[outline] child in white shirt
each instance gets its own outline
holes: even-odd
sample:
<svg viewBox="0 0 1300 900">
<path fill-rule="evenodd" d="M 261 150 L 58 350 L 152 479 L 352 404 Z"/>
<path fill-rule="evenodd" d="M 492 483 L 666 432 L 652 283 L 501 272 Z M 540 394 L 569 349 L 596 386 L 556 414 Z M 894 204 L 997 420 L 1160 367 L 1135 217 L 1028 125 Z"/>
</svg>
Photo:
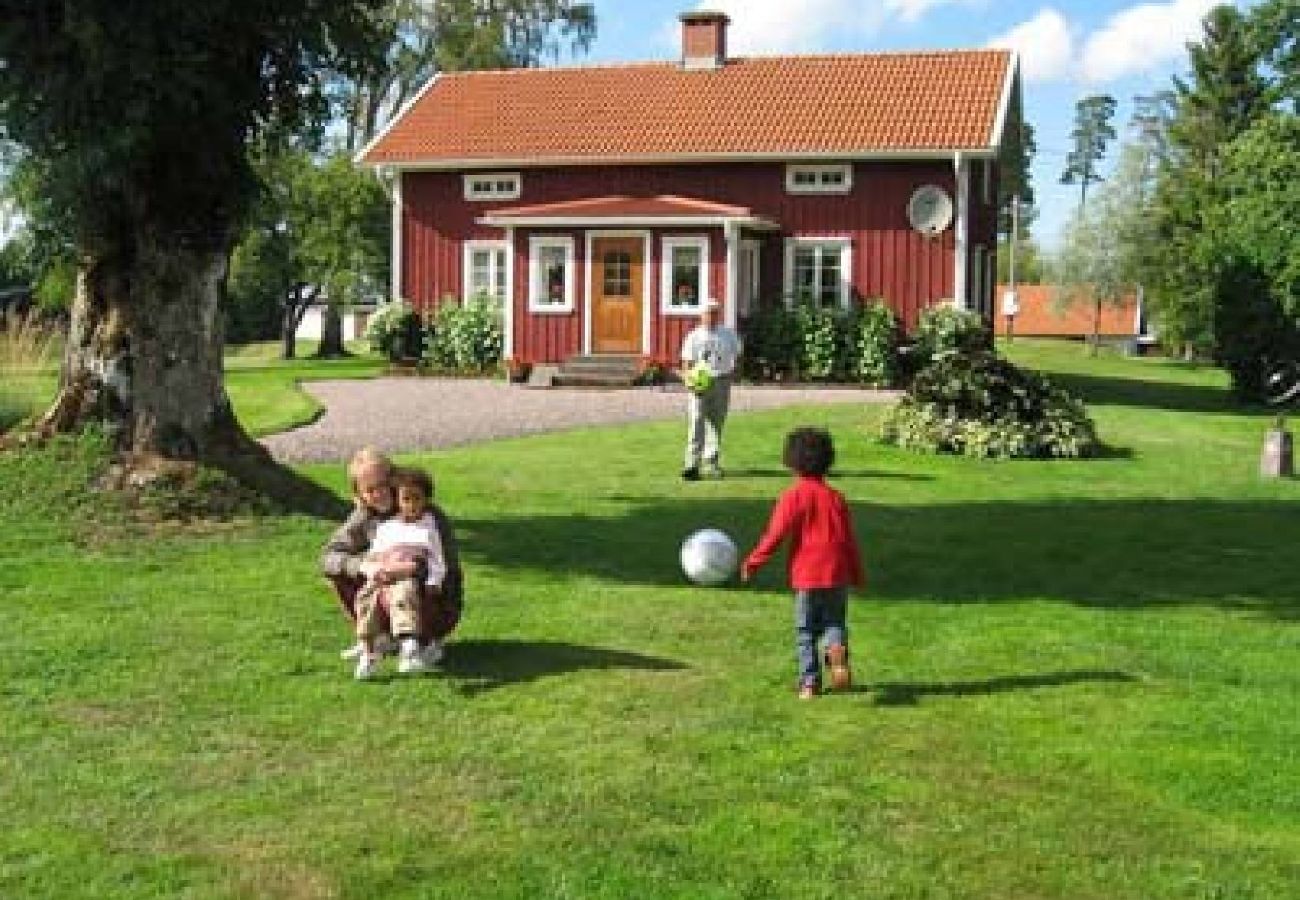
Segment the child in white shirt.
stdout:
<svg viewBox="0 0 1300 900">
<path fill-rule="evenodd" d="M 360 680 L 371 678 L 376 673 L 379 657 L 374 643 L 383 634 L 390 633 L 399 643 L 399 672 L 416 673 L 427 671 L 436 661 L 437 642 L 422 650 L 418 637 L 421 632 L 420 612 L 422 595 L 426 590 L 439 590 L 448 572 L 435 519 L 430 509 L 433 488 L 431 478 L 423 471 L 402 469 L 393 474 L 392 482 L 396 496 L 397 514 L 379 524 L 373 541 L 360 570 L 368 579 L 356 598 L 356 633 L 362 648 L 354 675 Z"/>
</svg>

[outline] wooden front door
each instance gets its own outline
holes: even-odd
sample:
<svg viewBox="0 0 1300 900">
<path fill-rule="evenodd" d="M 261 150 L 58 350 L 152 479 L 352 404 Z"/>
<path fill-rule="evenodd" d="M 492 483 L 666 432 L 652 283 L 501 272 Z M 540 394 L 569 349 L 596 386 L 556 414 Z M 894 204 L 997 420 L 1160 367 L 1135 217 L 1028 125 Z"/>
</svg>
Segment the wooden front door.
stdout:
<svg viewBox="0 0 1300 900">
<path fill-rule="evenodd" d="M 596 238 L 592 245 L 592 348 L 594 353 L 640 353 L 642 348 L 642 332 L 644 280 L 643 240 L 639 237 Z"/>
</svg>

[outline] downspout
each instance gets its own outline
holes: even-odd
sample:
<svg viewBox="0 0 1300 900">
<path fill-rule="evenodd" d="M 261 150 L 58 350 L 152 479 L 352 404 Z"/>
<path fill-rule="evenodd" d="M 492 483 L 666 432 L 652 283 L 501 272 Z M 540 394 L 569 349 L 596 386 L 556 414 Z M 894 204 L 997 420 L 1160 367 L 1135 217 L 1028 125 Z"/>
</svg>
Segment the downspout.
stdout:
<svg viewBox="0 0 1300 900">
<path fill-rule="evenodd" d="M 969 269 L 969 164 L 961 151 L 955 151 L 953 159 L 955 174 L 956 197 L 955 199 L 956 209 L 954 260 L 954 287 L 953 306 L 959 309 L 969 309 L 968 273 Z"/>
</svg>

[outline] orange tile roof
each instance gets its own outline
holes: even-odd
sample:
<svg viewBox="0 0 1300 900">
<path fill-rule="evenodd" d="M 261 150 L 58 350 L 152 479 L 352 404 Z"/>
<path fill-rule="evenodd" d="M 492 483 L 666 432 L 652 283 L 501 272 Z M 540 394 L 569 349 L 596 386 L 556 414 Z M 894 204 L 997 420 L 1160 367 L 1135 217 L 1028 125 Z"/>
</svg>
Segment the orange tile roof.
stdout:
<svg viewBox="0 0 1300 900">
<path fill-rule="evenodd" d="M 425 164 L 504 161 L 621 160 L 762 155 L 845 155 L 989 148 L 1012 65 L 1009 51 L 995 50 L 740 58 L 714 70 L 689 71 L 674 63 L 471 72 L 440 75 L 362 156 L 368 164 Z"/>
<path fill-rule="evenodd" d="M 1071 337 L 1090 336 L 1093 332 L 1094 305 L 1084 299 L 1065 305 L 1055 302 L 1056 288 L 1052 285 L 1018 285 L 1016 290 L 1019 309 L 1014 322 L 1014 334 L 1022 336 L 1050 336 Z M 1102 304 L 1098 335 L 1114 337 L 1135 337 L 1138 333 L 1138 311 L 1136 294 L 1124 298 L 1117 304 Z M 1000 284 L 995 290 L 995 328 L 998 335 L 1007 334 L 1007 321 L 1001 310 L 1002 296 L 1008 286 Z"/>
</svg>

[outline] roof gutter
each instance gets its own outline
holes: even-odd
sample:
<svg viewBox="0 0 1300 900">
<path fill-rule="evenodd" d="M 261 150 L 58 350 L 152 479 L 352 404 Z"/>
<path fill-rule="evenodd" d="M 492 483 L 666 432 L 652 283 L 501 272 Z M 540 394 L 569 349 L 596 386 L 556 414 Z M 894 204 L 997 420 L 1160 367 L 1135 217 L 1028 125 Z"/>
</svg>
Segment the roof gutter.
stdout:
<svg viewBox="0 0 1300 900">
<path fill-rule="evenodd" d="M 356 157 L 357 164 L 403 171 L 452 171 L 570 166 L 688 164 L 743 162 L 872 161 L 906 161 L 910 160 L 949 161 L 958 152 L 969 158 L 991 158 L 996 156 L 996 146 L 935 149 L 868 150 L 833 152 L 700 153 L 696 154 L 597 156 L 551 156 L 472 158 L 456 158 L 433 160 L 364 160 L 364 151 Z"/>
</svg>

